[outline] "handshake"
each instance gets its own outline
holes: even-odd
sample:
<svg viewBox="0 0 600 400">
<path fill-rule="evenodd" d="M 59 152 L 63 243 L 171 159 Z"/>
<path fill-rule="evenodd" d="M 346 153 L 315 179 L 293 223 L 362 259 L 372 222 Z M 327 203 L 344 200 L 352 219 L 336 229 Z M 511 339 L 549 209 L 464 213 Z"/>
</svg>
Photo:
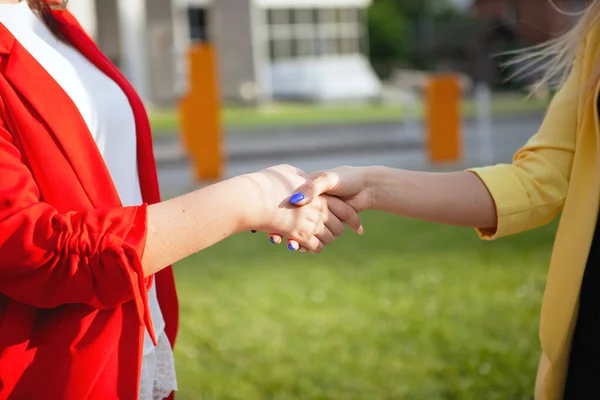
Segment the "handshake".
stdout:
<svg viewBox="0 0 600 400">
<path fill-rule="evenodd" d="M 329 244 L 342 235 L 346 225 L 359 234 L 363 235 L 363 229 L 359 213 L 369 208 L 371 203 L 371 194 L 367 184 L 366 168 L 344 167 L 308 174 L 290 165 L 281 165 L 239 178 L 251 180 L 253 189 L 249 199 L 252 205 L 247 214 L 248 221 L 245 225 L 250 227 L 253 232 L 262 231 L 268 234 L 272 244 L 281 244 L 286 238 L 288 249 L 292 251 L 319 253 Z"/>
</svg>

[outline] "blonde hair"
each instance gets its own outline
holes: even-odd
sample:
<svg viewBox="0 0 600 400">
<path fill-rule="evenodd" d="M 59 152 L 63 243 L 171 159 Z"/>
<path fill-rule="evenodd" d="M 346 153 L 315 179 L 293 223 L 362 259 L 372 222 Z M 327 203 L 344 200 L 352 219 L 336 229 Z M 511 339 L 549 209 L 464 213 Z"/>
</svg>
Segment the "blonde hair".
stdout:
<svg viewBox="0 0 600 400">
<path fill-rule="evenodd" d="M 539 45 L 507 53 L 513 55 L 512 59 L 505 63 L 505 66 L 519 66 L 510 77 L 534 75 L 541 72 L 542 76 L 531 90 L 535 91 L 544 85 L 555 86 L 561 86 L 566 79 L 579 50 L 581 45 L 600 18 L 600 0 L 592 0 L 586 8 L 579 13 L 569 13 L 559 8 L 556 4 L 549 0 L 557 11 L 574 17 L 579 16 L 579 21 L 564 34 Z"/>
</svg>

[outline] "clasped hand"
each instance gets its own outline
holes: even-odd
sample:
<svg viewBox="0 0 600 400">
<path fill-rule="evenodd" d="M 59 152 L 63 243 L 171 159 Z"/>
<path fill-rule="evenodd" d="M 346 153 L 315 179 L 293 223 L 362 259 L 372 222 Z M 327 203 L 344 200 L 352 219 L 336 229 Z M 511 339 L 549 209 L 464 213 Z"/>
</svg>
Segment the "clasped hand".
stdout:
<svg viewBox="0 0 600 400">
<path fill-rule="evenodd" d="M 365 186 L 365 173 L 361 168 L 343 167 L 328 171 L 322 171 L 308 175 L 301 170 L 288 165 L 282 165 L 266 169 L 251 176 L 266 195 L 261 200 L 267 208 L 271 210 L 271 214 L 266 223 L 255 225 L 256 229 L 268 233 L 272 244 L 281 244 L 286 237 L 288 248 L 293 251 L 298 250 L 302 252 L 320 253 L 324 247 L 340 237 L 345 229 L 344 224 L 348 225 L 352 230 L 362 235 L 364 230 L 358 213 L 369 207 L 370 198 Z"/>
</svg>

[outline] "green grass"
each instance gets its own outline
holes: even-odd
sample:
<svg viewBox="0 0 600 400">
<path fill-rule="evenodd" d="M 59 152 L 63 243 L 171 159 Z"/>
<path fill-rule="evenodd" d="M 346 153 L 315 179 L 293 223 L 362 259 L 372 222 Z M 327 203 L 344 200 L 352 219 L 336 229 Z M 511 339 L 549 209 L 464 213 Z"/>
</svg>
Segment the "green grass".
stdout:
<svg viewBox="0 0 600 400">
<path fill-rule="evenodd" d="M 179 399 L 210 400 L 298 400 L 499 399 L 531 399 L 539 351 L 537 336 L 539 312 L 554 230 L 554 226 L 491 243 L 480 242 L 471 230 L 440 226 L 372 213 L 364 216 L 366 236 L 361 238 L 349 233 L 319 256 L 297 254 L 268 244 L 264 236 L 247 234 L 232 238 L 176 266 L 182 313 L 180 335 L 176 351 L 180 388 Z"/>
<path fill-rule="evenodd" d="M 225 125 L 232 128 L 281 126 L 290 125 L 298 126 L 316 124 L 355 123 L 400 121 L 407 116 L 418 116 L 422 114 L 422 110 L 404 110 L 398 105 L 323 105 L 319 106 L 310 104 L 280 104 L 261 109 L 238 107 L 226 107 L 222 112 L 223 121 Z M 525 99 L 524 95 L 516 94 L 510 95 L 500 95 L 495 97 L 492 104 L 492 113 L 497 116 L 516 115 L 544 110 L 547 105 L 547 101 L 538 99 Z M 176 110 L 158 110 L 149 114 L 155 135 L 171 135 L 178 130 L 178 116 Z M 475 115 L 475 105 L 473 101 L 468 100 L 463 103 L 463 110 L 465 117 L 471 117 Z"/>
</svg>

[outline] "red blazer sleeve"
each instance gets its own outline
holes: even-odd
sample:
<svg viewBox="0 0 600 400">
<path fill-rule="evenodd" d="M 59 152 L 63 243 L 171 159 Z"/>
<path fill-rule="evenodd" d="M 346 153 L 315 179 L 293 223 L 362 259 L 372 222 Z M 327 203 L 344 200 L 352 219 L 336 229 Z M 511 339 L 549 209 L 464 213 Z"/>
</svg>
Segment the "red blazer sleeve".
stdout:
<svg viewBox="0 0 600 400">
<path fill-rule="evenodd" d="M 11 135 L 0 123 L 0 292 L 17 301 L 41 308 L 53 308 L 64 304 L 81 303 L 97 309 L 109 309 L 134 299 L 142 319 L 146 313 L 147 295 L 141 260 L 145 244 L 147 217 L 146 206 L 128 207 L 62 214 L 50 205 L 40 200 L 40 193 L 33 177 Z"/>
</svg>

